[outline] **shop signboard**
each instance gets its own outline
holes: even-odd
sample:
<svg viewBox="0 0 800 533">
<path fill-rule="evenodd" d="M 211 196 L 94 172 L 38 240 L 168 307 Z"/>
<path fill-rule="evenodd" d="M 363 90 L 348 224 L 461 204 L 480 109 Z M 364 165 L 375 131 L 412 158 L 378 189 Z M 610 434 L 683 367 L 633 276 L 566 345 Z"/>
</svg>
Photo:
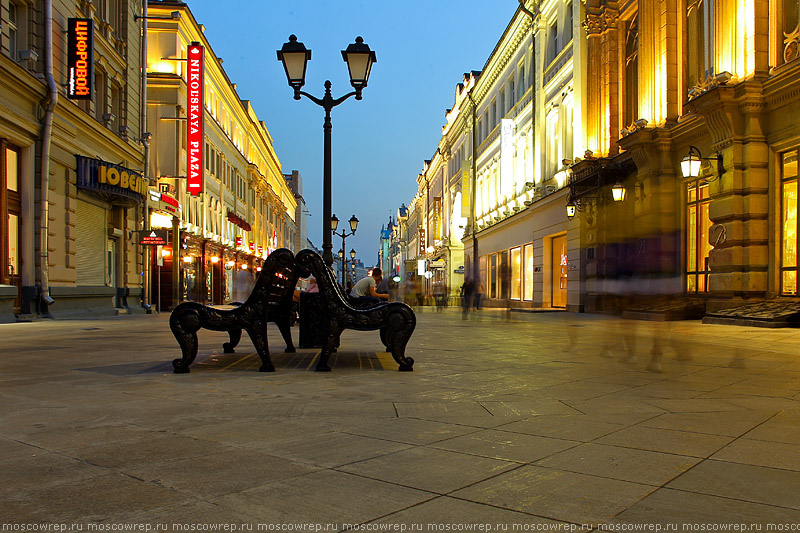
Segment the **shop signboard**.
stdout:
<svg viewBox="0 0 800 533">
<path fill-rule="evenodd" d="M 203 192 L 204 178 L 204 132 L 204 47 L 198 43 L 194 42 L 187 48 L 187 98 L 188 106 L 187 135 L 187 192 L 193 196 L 197 196 Z"/>
<path fill-rule="evenodd" d="M 67 89 L 67 98 L 75 100 L 91 100 L 93 96 L 94 54 L 94 34 L 93 19 L 69 18 L 67 22 L 67 74 L 68 78 Z"/>
<path fill-rule="evenodd" d="M 137 242 L 138 244 L 143 245 L 168 246 L 168 236 L 169 230 L 165 229 L 152 229 L 150 230 L 141 230 L 134 232 L 138 235 Z"/>
<path fill-rule="evenodd" d="M 97 159 L 76 155 L 77 185 L 79 189 L 86 190 L 105 197 L 110 201 L 123 200 L 131 200 L 137 203 L 142 201 L 148 189 L 148 182 L 142 178 L 141 174 L 133 170 Z"/>
</svg>

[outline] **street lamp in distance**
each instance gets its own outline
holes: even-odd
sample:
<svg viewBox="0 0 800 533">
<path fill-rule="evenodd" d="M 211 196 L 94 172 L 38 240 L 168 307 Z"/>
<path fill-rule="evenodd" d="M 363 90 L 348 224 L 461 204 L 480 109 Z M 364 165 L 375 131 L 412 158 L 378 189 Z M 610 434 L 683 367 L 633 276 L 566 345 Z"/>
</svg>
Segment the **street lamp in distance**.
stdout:
<svg viewBox="0 0 800 533">
<path fill-rule="evenodd" d="M 367 86 L 372 64 L 376 62 L 376 55 L 363 40 L 360 36 L 342 52 L 342 56 L 348 67 L 351 85 L 356 90 L 336 99 L 332 98 L 330 80 L 324 82 L 325 91 L 323 99 L 317 98 L 301 90 L 305 83 L 307 63 L 311 58 L 311 52 L 292 34 L 288 40 L 277 53 L 278 60 L 283 63 L 288 83 L 294 89 L 294 99 L 299 100 L 304 96 L 325 109 L 324 136 L 323 214 L 323 259 L 329 268 L 333 262 L 331 235 L 332 231 L 331 202 L 332 193 L 331 176 L 331 135 L 332 125 L 329 111 L 353 95 L 359 101 L 362 97 L 362 90 Z"/>
<path fill-rule="evenodd" d="M 353 236 L 356 232 L 359 221 L 354 214 L 352 215 L 348 222 L 352 231 L 348 232 L 344 229 L 340 232 L 335 232 L 338 227 L 339 220 L 334 213 L 330 219 L 331 233 L 342 238 L 342 247 L 339 252 L 339 257 L 342 258 L 342 287 L 346 287 L 346 259 L 344 258 L 345 242 L 346 237 Z M 351 249 L 351 258 L 355 258 L 355 251 Z"/>
</svg>

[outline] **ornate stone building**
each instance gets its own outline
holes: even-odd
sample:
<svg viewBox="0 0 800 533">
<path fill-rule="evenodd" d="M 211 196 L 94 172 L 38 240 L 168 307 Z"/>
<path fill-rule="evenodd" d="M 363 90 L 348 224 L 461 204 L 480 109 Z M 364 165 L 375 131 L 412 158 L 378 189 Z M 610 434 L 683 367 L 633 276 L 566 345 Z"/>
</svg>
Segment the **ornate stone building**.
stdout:
<svg viewBox="0 0 800 533">
<path fill-rule="evenodd" d="M 697 315 L 744 303 L 797 294 L 797 151 L 800 138 L 800 125 L 792 118 L 799 111 L 798 6 L 767 1 L 702 0 L 674 3 L 657 1 L 587 2 L 585 25 L 588 37 L 589 81 L 586 147 L 593 156 L 573 166 L 573 197 L 587 208 L 581 222 L 582 259 L 585 263 L 587 309 L 605 310 L 619 306 L 619 293 L 654 296 L 665 294 L 693 297 L 685 307 Z M 624 184 L 629 198 L 615 205 L 607 201 L 611 184 Z M 692 177 L 683 177 L 681 163 L 691 152 L 701 170 Z"/>
<path fill-rule="evenodd" d="M 137 307 L 142 285 L 141 249 L 129 237 L 131 231 L 140 228 L 146 185 L 142 178 L 143 158 L 140 123 L 140 28 L 134 17 L 140 3 L 126 0 L 95 2 L 72 0 L 1 0 L 0 5 L 0 227 L 0 321 L 48 316 L 65 317 L 86 314 L 98 315 L 125 312 Z M 77 71 L 69 68 L 71 38 L 79 51 L 91 51 L 79 62 Z M 72 90 L 82 80 L 83 95 Z M 70 19 L 81 19 L 80 25 L 70 26 Z"/>
<path fill-rule="evenodd" d="M 173 235 L 172 246 L 159 257 L 150 257 L 154 279 L 151 285 L 152 303 L 166 309 L 182 298 L 217 304 L 233 301 L 237 279 L 255 273 L 272 249 L 284 247 L 294 250 L 306 238 L 296 220 L 303 212 L 297 209 L 303 193 L 300 172 L 284 175 L 266 124 L 258 118 L 250 102 L 241 98 L 223 67 L 223 58 L 217 57 L 186 2 L 149 0 L 148 5 L 147 77 L 148 129 L 153 133 L 149 175 L 156 179 L 161 198 L 174 199 L 181 209 L 177 210 L 158 202 L 151 204 L 151 226 L 171 229 Z M 204 54 L 202 193 L 195 195 L 187 193 L 187 120 L 190 114 L 187 96 L 187 47 L 193 43 L 203 46 Z"/>
</svg>

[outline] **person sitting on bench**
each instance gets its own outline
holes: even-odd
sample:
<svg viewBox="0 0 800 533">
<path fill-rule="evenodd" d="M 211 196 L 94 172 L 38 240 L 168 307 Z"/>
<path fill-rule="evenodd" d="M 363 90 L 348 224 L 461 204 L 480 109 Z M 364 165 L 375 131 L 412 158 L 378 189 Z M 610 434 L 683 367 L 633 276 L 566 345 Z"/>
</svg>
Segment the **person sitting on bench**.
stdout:
<svg viewBox="0 0 800 533">
<path fill-rule="evenodd" d="M 350 296 L 361 303 L 378 303 L 382 300 L 389 300 L 389 294 L 384 294 L 376 292 L 376 285 L 382 281 L 382 272 L 380 268 L 376 267 L 372 269 L 371 277 L 370 275 L 358 281 L 351 291 Z"/>
</svg>

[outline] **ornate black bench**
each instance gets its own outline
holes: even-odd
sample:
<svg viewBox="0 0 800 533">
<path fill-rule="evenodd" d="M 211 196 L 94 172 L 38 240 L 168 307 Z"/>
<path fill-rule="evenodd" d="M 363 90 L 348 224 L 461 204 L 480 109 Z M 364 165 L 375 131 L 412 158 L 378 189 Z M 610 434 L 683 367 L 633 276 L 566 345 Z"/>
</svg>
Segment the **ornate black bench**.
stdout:
<svg viewBox="0 0 800 533">
<path fill-rule="evenodd" d="M 398 302 L 384 302 L 364 307 L 358 307 L 344 295 L 331 270 L 327 268 L 319 254 L 311 250 L 301 250 L 296 257 L 296 263 L 303 271 L 307 271 L 315 276 L 322 300 L 321 322 L 322 336 L 324 340 L 322 350 L 316 367 L 316 371 L 330 371 L 328 363 L 329 355 L 338 348 L 342 331 L 348 329 L 367 331 L 380 330 L 381 340 L 398 364 L 401 371 L 413 371 L 414 359 L 405 356 L 405 348 L 415 328 L 416 320 L 414 312 L 408 305 Z"/>
<path fill-rule="evenodd" d="M 230 341 L 223 344 L 224 353 L 233 353 L 243 329 L 247 331 L 262 361 L 260 372 L 271 372 L 275 370 L 269 355 L 267 336 L 267 321 L 276 323 L 286 343 L 286 352 L 296 352 L 291 337 L 290 307 L 296 284 L 302 272 L 297 267 L 293 253 L 287 249 L 278 249 L 271 253 L 266 260 L 249 297 L 242 305 L 230 310 L 217 309 L 194 302 L 184 302 L 175 307 L 170 316 L 170 327 L 182 350 L 182 358 L 172 361 L 175 373 L 188 373 L 190 364 L 195 360 L 198 350 L 197 331 L 202 328 L 217 331 L 228 331 Z"/>
</svg>

